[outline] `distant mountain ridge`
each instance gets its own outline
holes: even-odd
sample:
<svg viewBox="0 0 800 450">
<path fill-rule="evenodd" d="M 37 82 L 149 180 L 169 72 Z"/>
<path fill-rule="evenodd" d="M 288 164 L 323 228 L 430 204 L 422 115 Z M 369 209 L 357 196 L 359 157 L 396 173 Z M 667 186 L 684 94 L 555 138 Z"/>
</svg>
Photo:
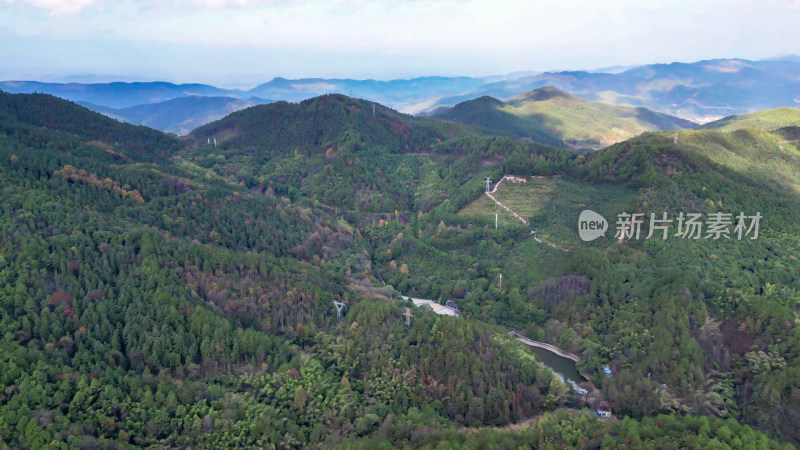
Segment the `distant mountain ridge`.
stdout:
<svg viewBox="0 0 800 450">
<path fill-rule="evenodd" d="M 166 82 L 136 82 L 128 83 L 120 82 L 87 84 L 75 83 L 45 83 L 33 81 L 5 81 L 0 83 L 0 89 L 9 93 L 45 93 L 75 102 L 86 102 L 97 105 L 113 108 L 123 108 L 142 104 L 162 102 L 176 98 L 194 95 L 201 96 L 234 96 L 238 91 L 222 89 L 213 86 L 201 84 L 177 84 Z"/>
<path fill-rule="evenodd" d="M 504 102 L 492 97 L 486 96 L 460 103 L 450 109 L 440 108 L 432 117 L 478 126 L 491 130 L 504 132 L 545 144 L 574 149 L 588 148 L 597 149 L 632 137 L 646 131 L 692 128 L 697 125 L 690 121 L 636 107 L 611 105 L 589 101 L 552 87 L 543 87 L 528 92 Z"/>
<path fill-rule="evenodd" d="M 253 97 L 294 102 L 330 93 L 339 93 L 378 102 L 405 113 L 418 114 L 484 96 L 507 100 L 528 91 L 546 86 L 552 86 L 588 100 L 618 105 L 638 106 L 701 123 L 712 121 L 733 114 L 743 114 L 759 110 L 799 105 L 800 96 L 800 59 L 795 54 L 757 61 L 738 59 L 715 59 L 687 63 L 651 64 L 632 67 L 612 67 L 595 70 L 552 71 L 541 73 L 517 72 L 505 75 L 481 77 L 422 77 L 407 79 L 383 80 L 335 78 L 289 79 L 278 77 L 250 89 L 226 89 L 199 83 L 176 84 L 167 82 L 49 83 L 30 81 L 0 81 L 0 90 L 12 93 L 48 93 L 68 100 L 117 109 L 166 101 L 186 96 L 229 97 L 245 101 Z"/>
<path fill-rule="evenodd" d="M 330 93 L 339 93 L 354 97 L 362 97 L 403 110 L 421 110 L 426 108 L 432 100 L 470 90 L 490 82 L 501 80 L 504 76 L 482 77 L 439 77 L 434 76 L 407 79 L 383 80 L 330 79 L 320 78 L 289 79 L 278 77 L 248 90 L 236 89 L 226 89 L 204 84 L 179 84 L 164 82 L 65 83 L 46 83 L 34 81 L 0 81 L 0 89 L 10 93 L 46 93 L 76 102 L 87 102 L 95 105 L 116 108 L 124 108 L 144 104 L 161 102 L 187 96 L 223 96 L 245 100 L 256 97 L 278 100 L 297 101 Z"/>
<path fill-rule="evenodd" d="M 400 110 L 411 111 L 418 109 L 415 105 L 435 98 L 477 88 L 493 78 L 451 77 L 439 77 L 433 76 L 409 79 L 379 80 L 332 79 L 314 78 L 292 80 L 279 77 L 246 91 L 249 95 L 291 101 L 297 101 L 329 93 L 339 93 L 354 97 L 362 97 Z"/>
<path fill-rule="evenodd" d="M 501 99 L 508 99 L 526 91 L 545 86 L 552 86 L 590 100 L 613 104 L 639 106 L 699 122 L 706 122 L 733 114 L 741 114 L 759 110 L 796 105 L 800 100 L 800 61 L 795 57 L 785 57 L 775 60 L 714 59 L 688 63 L 652 64 L 635 67 L 619 73 L 595 73 L 588 71 L 572 71 L 548 72 L 537 75 L 489 83 L 475 90 L 454 97 L 440 99 L 435 105 L 453 105 L 463 101 L 487 95 Z"/>
<path fill-rule="evenodd" d="M 233 112 L 259 104 L 271 103 L 271 101 L 255 97 L 245 100 L 229 97 L 186 96 L 157 103 L 146 104 L 116 109 L 84 102 L 78 103 L 88 108 L 124 122 L 146 126 L 179 135 L 184 135 L 205 124 L 219 119 Z"/>
</svg>

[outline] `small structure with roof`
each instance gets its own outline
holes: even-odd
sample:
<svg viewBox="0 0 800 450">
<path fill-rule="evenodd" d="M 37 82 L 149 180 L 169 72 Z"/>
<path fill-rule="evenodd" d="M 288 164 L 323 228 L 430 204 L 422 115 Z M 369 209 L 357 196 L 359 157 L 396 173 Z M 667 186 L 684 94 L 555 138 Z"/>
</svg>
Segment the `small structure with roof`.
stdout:
<svg viewBox="0 0 800 450">
<path fill-rule="evenodd" d="M 460 309 L 456 303 L 456 302 L 451 299 L 448 299 L 445 304 L 445 306 L 452 309 L 457 312 L 460 312 Z"/>
<path fill-rule="evenodd" d="M 594 412 L 598 417 L 602 418 L 606 418 L 611 417 L 612 413 L 610 406 L 607 401 L 602 401 L 599 406 Z"/>
</svg>

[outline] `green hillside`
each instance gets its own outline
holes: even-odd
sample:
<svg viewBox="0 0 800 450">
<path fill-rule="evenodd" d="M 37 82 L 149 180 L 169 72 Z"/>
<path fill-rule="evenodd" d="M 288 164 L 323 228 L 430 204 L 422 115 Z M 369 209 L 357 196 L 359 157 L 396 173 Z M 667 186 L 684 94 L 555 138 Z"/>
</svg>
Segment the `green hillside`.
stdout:
<svg viewBox="0 0 800 450">
<path fill-rule="evenodd" d="M 249 108 L 195 130 L 190 136 L 196 146 L 192 156 L 200 166 L 209 167 L 250 187 L 269 188 L 278 195 L 285 195 L 294 200 L 312 198 L 325 205 L 353 211 L 388 213 L 418 209 L 426 210 L 448 199 L 455 202 L 458 188 L 487 165 L 502 162 L 507 165 L 528 163 L 534 153 L 562 160 L 569 157 L 566 152 L 505 137 L 481 135 L 479 131 L 467 126 L 405 115 L 374 103 L 338 95 L 326 95 L 295 104 L 282 102 Z M 210 139 L 216 139 L 217 147 L 208 144 Z"/>
<path fill-rule="evenodd" d="M 102 142 L 109 151 L 119 150 L 122 158 L 129 158 L 146 160 L 168 156 L 184 146 L 178 139 L 145 127 L 136 127 L 124 125 L 115 120 L 97 114 L 87 109 L 46 94 L 8 94 L 0 91 L 0 123 L 7 127 L 19 124 L 55 131 L 63 135 L 74 136 L 84 140 Z"/>
<path fill-rule="evenodd" d="M 525 219 L 531 217 L 550 201 L 558 183 L 558 179 L 543 178 L 539 179 L 532 179 L 521 185 L 508 182 L 501 183 L 493 194 L 495 198 Z M 521 222 L 508 211 L 498 205 L 487 196 L 483 195 L 459 211 L 459 215 L 484 217 L 484 219 L 493 221 L 495 214 L 498 214 L 498 222 L 505 226 L 518 226 Z"/>
<path fill-rule="evenodd" d="M 499 131 L 550 145 L 573 149 L 598 149 L 632 137 L 646 131 L 663 130 L 674 130 L 694 127 L 694 122 L 640 108 L 610 105 L 588 101 L 551 87 L 545 87 L 530 91 L 505 102 L 489 97 L 483 97 L 461 103 L 449 109 L 438 112 L 433 116 L 441 119 L 479 126 L 491 130 Z"/>
<path fill-rule="evenodd" d="M 799 443 L 800 335 L 796 317 L 800 306 L 800 199 L 796 186 L 798 145 L 762 131 L 680 131 L 647 133 L 586 156 L 436 120 L 409 117 L 374 104 L 341 96 L 323 96 L 294 105 L 282 103 L 245 109 L 197 130 L 184 142 L 147 128 L 125 125 L 51 96 L 5 96 L 0 121 L 0 393 L 0 441 L 9 448 L 198 447 L 318 448 L 644 446 L 777 448 Z M 622 211 L 760 212 L 764 218 L 758 240 L 577 240 L 577 214 L 588 207 L 611 219 Z M 609 402 L 617 419 L 597 419 L 527 348 L 509 336 L 510 329 L 577 354 L 595 399 Z M 504 222 L 499 229 L 475 201 L 483 196 L 485 176 L 497 180 L 506 173 L 538 181 L 499 188 L 496 197 L 528 216 L 531 226 Z M 462 317 L 438 316 L 401 299 L 400 294 L 439 301 L 456 300 Z M 571 251 L 538 243 L 530 229 Z M 347 304 L 338 320 L 333 301 Z M 406 326 L 406 307 L 414 316 Z"/>
<path fill-rule="evenodd" d="M 800 112 L 797 108 L 785 107 L 781 108 L 760 111 L 739 115 L 734 115 L 715 121 L 707 123 L 699 127 L 702 129 L 714 129 L 722 131 L 732 131 L 744 128 L 754 128 L 766 131 L 773 131 L 781 128 L 800 125 Z"/>
<path fill-rule="evenodd" d="M 756 130 L 729 132 L 681 130 L 676 145 L 674 132 L 648 133 L 589 155 L 578 155 L 558 170 L 563 176 L 555 180 L 555 191 L 538 192 L 534 185 L 504 183 L 495 195 L 511 203 L 528 196 L 528 203 L 512 207 L 517 211 L 530 208 L 530 226 L 545 242 L 537 242 L 514 220 L 481 194 L 455 217 L 437 216 L 439 224 L 431 223 L 414 242 L 415 252 L 402 250 L 408 243 L 405 238 L 388 241 L 395 263 L 383 269 L 385 281 L 424 298 L 467 293 L 459 303 L 469 315 L 493 320 L 582 355 L 583 371 L 597 374 L 608 360 L 615 377 L 595 379 L 615 409 L 634 416 L 668 410 L 735 418 L 796 443 L 799 437 L 792 426 L 800 405 L 788 396 L 799 387 L 797 375 L 800 362 L 797 316 L 800 305 L 798 274 L 800 194 L 796 189 L 800 166 L 797 144 L 782 142 L 781 137 Z M 645 239 L 650 214 L 702 213 L 762 214 L 759 239 Z M 587 244 L 577 237 L 577 217 L 584 208 L 599 212 L 611 222 L 605 238 Z M 641 239 L 619 243 L 614 239 L 616 216 L 623 212 L 642 212 L 647 218 Z M 479 236 L 493 235 L 494 212 L 501 212 L 501 232 L 518 237 L 488 245 Z M 408 266 L 409 276 L 392 271 L 392 266 Z M 535 171 L 517 170 L 513 175 L 536 175 Z M 775 403 L 785 408 L 773 418 Z M 503 290 L 495 283 L 503 273 Z M 548 241 L 570 251 L 549 247 Z M 773 361 L 762 367 L 760 361 Z"/>
<path fill-rule="evenodd" d="M 798 367 L 796 313 L 798 309 L 798 211 L 796 146 L 776 135 L 752 130 L 729 133 L 687 130 L 676 132 L 647 133 L 592 154 L 567 157 L 512 140 L 487 136 L 457 138 L 435 144 L 429 155 L 401 155 L 425 158 L 414 162 L 420 176 L 407 178 L 415 202 L 391 204 L 397 206 L 395 220 L 367 219 L 368 208 L 351 208 L 372 251 L 371 274 L 406 295 L 443 300 L 455 297 L 466 318 L 503 325 L 583 355 L 582 368 L 604 392 L 614 409 L 634 417 L 667 411 L 735 418 L 793 442 L 798 438 L 791 425 L 799 407 L 787 395 L 799 387 L 793 377 Z M 624 211 L 761 213 L 764 217 L 760 241 L 652 241 L 615 244 L 613 238 L 583 244 L 575 232 L 577 215 L 587 207 L 611 218 Z M 529 228 L 501 214 L 501 229 L 493 230 L 496 207 L 483 193 L 483 177 L 498 180 L 503 174 L 544 176 L 558 181 L 521 186 L 504 185 L 496 194 L 524 214 L 531 214 Z M 197 153 L 196 162 L 233 174 L 261 156 L 252 151 L 241 163 L 224 162 L 212 154 Z M 308 190 L 305 180 L 292 198 L 330 201 L 325 192 Z M 370 192 L 398 192 L 379 175 L 370 179 Z M 787 409 L 773 422 L 769 396 L 776 392 Z M 259 165 L 265 174 L 288 163 L 285 157 Z M 529 235 L 530 230 L 570 252 L 538 243 Z M 617 375 L 610 379 L 600 377 L 602 365 L 610 364 Z M 367 145 L 356 149 L 364 155 L 377 148 Z M 346 171 L 334 179 L 352 181 Z M 765 370 L 758 361 L 774 361 Z M 503 290 L 496 282 L 503 273 Z M 572 291 L 572 284 L 589 286 Z M 668 394 L 657 387 L 668 385 Z"/>
<path fill-rule="evenodd" d="M 313 151 L 324 150 L 333 145 L 343 145 L 349 131 L 364 139 L 360 144 L 384 148 L 387 153 L 408 153 L 429 151 L 432 141 L 459 136 L 470 136 L 476 133 L 466 127 L 401 114 L 376 103 L 334 94 L 317 97 L 297 103 L 277 102 L 272 104 L 255 106 L 229 115 L 223 119 L 199 128 L 192 132 L 191 138 L 202 144 L 210 137 L 216 138 L 220 146 L 227 149 L 258 149 L 260 153 L 270 156 L 277 154 L 289 155 L 297 151 L 307 154 Z"/>
<path fill-rule="evenodd" d="M 73 447 L 138 446 L 269 446 L 307 443 L 324 447 L 369 433 L 389 414 L 396 418 L 399 439 L 408 439 L 421 421 L 452 429 L 467 423 L 507 423 L 564 403 L 566 390 L 514 343 L 494 340 L 488 325 L 416 312 L 413 328 L 406 329 L 401 314 L 404 310 L 396 290 L 370 285 L 371 250 L 362 234 L 378 219 L 399 222 L 399 215 L 359 216 L 314 205 L 311 197 L 295 203 L 275 195 L 266 185 L 261 192 L 238 182 L 232 174 L 200 166 L 217 158 L 188 161 L 197 156 L 187 151 L 147 163 L 119 157 L 115 137 L 145 148 L 177 141 L 149 129 L 120 124 L 70 103 L 45 96 L 9 96 L 0 136 L 0 225 L 0 349 L 0 439 L 11 447 L 40 448 L 60 441 Z M 331 303 L 335 298 L 348 304 L 343 322 L 337 322 Z M 469 398 L 484 398 L 490 390 L 493 397 L 479 410 L 470 410 Z M 426 389 L 406 383 L 425 373 Z"/>
</svg>

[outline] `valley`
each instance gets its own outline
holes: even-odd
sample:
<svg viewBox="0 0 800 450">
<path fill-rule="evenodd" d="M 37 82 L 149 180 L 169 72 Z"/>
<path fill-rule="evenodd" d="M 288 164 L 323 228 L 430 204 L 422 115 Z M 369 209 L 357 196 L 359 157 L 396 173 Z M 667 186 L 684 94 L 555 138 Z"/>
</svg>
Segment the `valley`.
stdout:
<svg viewBox="0 0 800 450">
<path fill-rule="evenodd" d="M 559 443 L 565 429 L 577 429 L 576 440 L 665 442 L 678 433 L 700 447 L 716 439 L 774 448 L 798 442 L 795 426 L 798 355 L 798 235 L 797 147 L 776 130 L 680 130 L 647 132 L 594 152 L 581 154 L 462 124 L 406 115 L 374 103 L 337 94 L 250 107 L 198 128 L 182 139 L 144 127 L 123 124 L 47 94 L 0 94 L 0 225 L 0 283 L 2 307 L 0 434 L 9 446 L 39 447 L 58 440 L 77 446 L 302 446 L 370 448 L 380 441 L 401 445 L 475 445 L 484 441 Z M 722 241 L 578 239 L 576 218 L 587 207 L 610 219 L 625 211 L 760 211 L 765 221 L 758 241 Z M 619 421 L 604 421 L 593 414 L 598 398 L 581 413 L 573 390 L 540 364 L 540 356 L 507 334 L 511 330 L 576 356 L 576 369 L 600 389 Z M 415 310 L 408 327 L 402 295 L 438 303 L 456 302 L 460 318 Z M 494 179 L 492 196 L 520 217 L 516 218 L 485 195 L 485 178 Z M 503 427 L 537 416 L 538 420 L 513 431 Z M 784 407 L 776 417 L 772 406 L 776 398 Z M 339 320 L 333 302 L 345 304 Z"/>
</svg>

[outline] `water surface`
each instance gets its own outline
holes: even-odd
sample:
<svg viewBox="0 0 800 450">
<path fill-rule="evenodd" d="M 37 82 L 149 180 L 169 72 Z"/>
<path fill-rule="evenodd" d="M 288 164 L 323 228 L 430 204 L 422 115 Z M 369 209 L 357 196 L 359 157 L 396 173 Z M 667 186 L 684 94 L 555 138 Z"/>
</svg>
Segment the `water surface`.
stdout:
<svg viewBox="0 0 800 450">
<path fill-rule="evenodd" d="M 564 382 L 572 381 L 579 384 L 587 380 L 580 374 L 576 367 L 575 362 L 567 358 L 562 357 L 544 348 L 527 346 L 537 357 L 539 361 L 552 370 L 555 375 Z"/>
</svg>

